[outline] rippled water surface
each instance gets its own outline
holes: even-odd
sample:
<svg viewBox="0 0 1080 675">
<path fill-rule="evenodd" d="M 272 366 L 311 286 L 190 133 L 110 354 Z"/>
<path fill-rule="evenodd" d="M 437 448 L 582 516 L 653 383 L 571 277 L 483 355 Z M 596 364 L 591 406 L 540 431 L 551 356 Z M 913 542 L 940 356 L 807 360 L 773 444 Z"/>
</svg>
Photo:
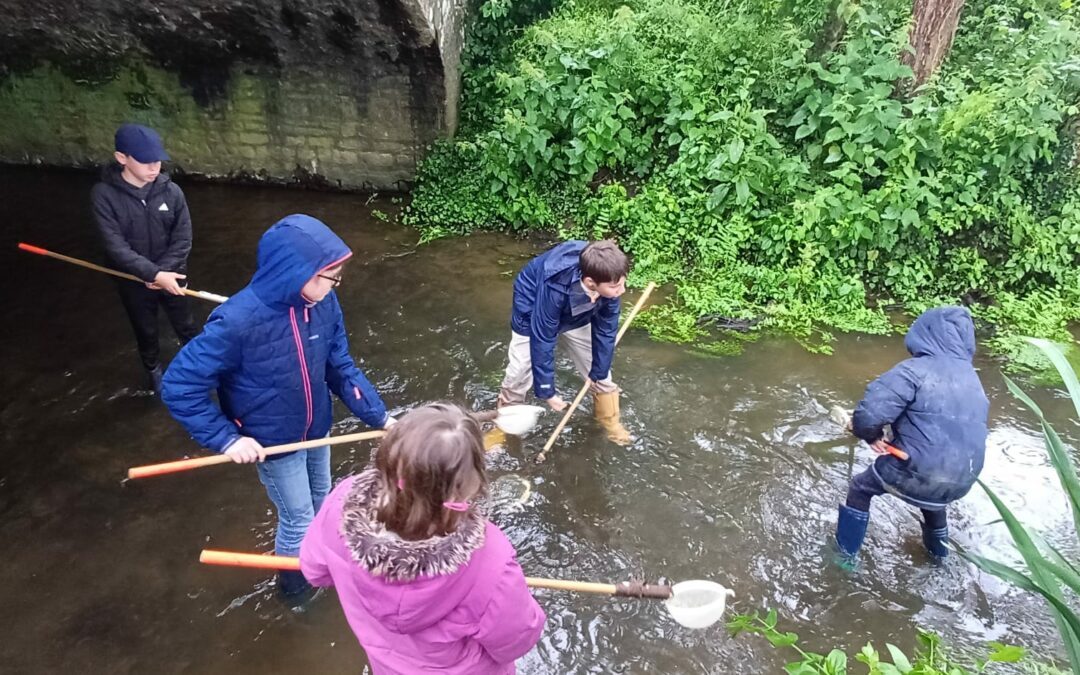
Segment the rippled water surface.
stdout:
<svg viewBox="0 0 1080 675">
<path fill-rule="evenodd" d="M 5 555 L 0 593 L 0 662 L 5 672 L 172 673 L 362 673 L 364 657 L 331 594 L 297 614 L 279 605 L 267 574 L 199 566 L 197 555 L 204 546 L 263 551 L 272 548 L 274 519 L 266 495 L 250 467 L 226 466 L 125 484 L 126 467 L 199 452 L 157 401 L 143 393 L 133 338 L 110 281 L 102 275 L 16 251 L 19 240 L 99 261 L 87 200 L 93 178 L 83 173 L 0 170 L 0 289 L 7 298 L 0 391 L 4 459 L 0 473 L 0 537 Z M 829 406 L 856 402 L 868 380 L 906 355 L 899 337 L 840 337 L 833 357 L 810 355 L 790 340 L 766 340 L 750 345 L 741 357 L 713 359 L 630 332 L 617 352 L 614 374 L 624 389 L 624 421 L 637 439 L 629 449 L 611 445 L 582 410 L 541 466 L 531 461 L 558 420 L 549 412 L 531 435 L 489 456 L 495 495 L 491 517 L 509 534 L 527 575 L 596 581 L 712 579 L 734 589 L 733 611 L 777 608 L 784 628 L 798 632 L 808 649 L 857 648 L 870 639 L 912 647 L 917 626 L 935 629 L 961 647 L 998 639 L 1054 654 L 1055 627 L 1039 602 L 953 558 L 941 568 L 927 564 L 913 510 L 890 498 L 876 500 L 861 568 L 852 574 L 835 567 L 827 541 L 849 476 L 869 463 L 872 453 L 842 435 L 828 419 Z M 264 229 L 283 215 L 303 211 L 327 221 L 356 252 L 339 292 L 355 356 L 394 409 L 448 397 L 480 410 L 493 407 L 505 360 L 512 276 L 546 242 L 485 234 L 416 247 L 416 233 L 373 216 L 398 209 L 389 199 L 293 191 L 184 184 L 196 225 L 190 273 L 192 287 L 227 294 L 237 291 L 253 273 L 256 242 Z M 549 619 L 541 645 L 519 662 L 520 673 L 778 673 L 786 659 L 753 636 L 730 639 L 721 625 L 693 632 L 675 625 L 661 602 L 537 591 Z M 1069 548 L 1071 519 L 1032 417 L 1006 392 L 996 362 L 981 356 L 977 364 L 991 400 L 991 435 L 983 477 L 1028 524 Z M 989 501 L 977 488 L 950 512 L 955 538 L 967 547 L 1009 562 L 1016 557 Z M 1080 438 L 1070 403 L 1055 392 L 1028 385 L 1069 444 Z M 371 445 L 336 448 L 332 465 L 339 478 L 363 466 Z M 578 388 L 568 360 L 561 360 L 559 382 L 566 396 Z M 334 434 L 362 427 L 339 406 Z M 200 320 L 213 307 L 199 303 Z"/>
</svg>

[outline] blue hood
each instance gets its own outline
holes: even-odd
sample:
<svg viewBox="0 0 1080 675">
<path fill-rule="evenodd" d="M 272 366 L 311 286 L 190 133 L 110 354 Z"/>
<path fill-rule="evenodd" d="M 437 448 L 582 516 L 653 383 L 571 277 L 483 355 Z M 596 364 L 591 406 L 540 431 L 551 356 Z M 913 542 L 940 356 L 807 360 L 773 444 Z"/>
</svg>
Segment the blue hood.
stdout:
<svg viewBox="0 0 1080 675">
<path fill-rule="evenodd" d="M 974 324 L 970 313 L 966 308 L 957 306 L 946 306 L 930 309 L 921 314 L 911 326 L 905 338 L 905 347 L 914 357 L 929 356 L 939 356 L 956 358 L 971 361 L 976 351 Z"/>
<path fill-rule="evenodd" d="M 568 270 L 573 269 L 573 276 L 569 281 L 579 282 L 581 278 L 579 263 L 581 254 L 588 243 L 584 241 L 572 240 L 561 244 L 550 250 L 546 255 L 543 266 L 542 279 L 547 280 Z"/>
<path fill-rule="evenodd" d="M 308 304 L 301 294 L 302 287 L 318 272 L 341 263 L 352 255 L 351 249 L 321 221 L 307 215 L 295 214 L 283 218 L 268 229 L 261 238 L 258 248 L 258 268 L 249 285 L 261 301 L 270 306 L 294 306 Z"/>
</svg>

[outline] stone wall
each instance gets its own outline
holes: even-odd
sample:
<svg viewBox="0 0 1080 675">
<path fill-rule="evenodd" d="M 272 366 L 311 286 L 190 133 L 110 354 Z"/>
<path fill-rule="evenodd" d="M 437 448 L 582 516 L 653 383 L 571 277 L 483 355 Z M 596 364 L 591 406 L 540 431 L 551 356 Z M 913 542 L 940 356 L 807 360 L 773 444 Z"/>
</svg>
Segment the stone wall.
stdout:
<svg viewBox="0 0 1080 675">
<path fill-rule="evenodd" d="M 407 189 L 423 151 L 435 138 L 451 133 L 455 127 L 464 0 L 343 0 L 332 4 L 316 0 L 278 2 L 193 0 L 71 2 L 67 0 L 42 0 L 37 4 L 0 0 L 0 10 L 10 17 L 0 29 L 0 161 L 84 167 L 110 160 L 114 127 L 125 121 L 141 122 L 160 129 L 177 170 L 214 177 L 309 183 L 341 188 Z"/>
</svg>

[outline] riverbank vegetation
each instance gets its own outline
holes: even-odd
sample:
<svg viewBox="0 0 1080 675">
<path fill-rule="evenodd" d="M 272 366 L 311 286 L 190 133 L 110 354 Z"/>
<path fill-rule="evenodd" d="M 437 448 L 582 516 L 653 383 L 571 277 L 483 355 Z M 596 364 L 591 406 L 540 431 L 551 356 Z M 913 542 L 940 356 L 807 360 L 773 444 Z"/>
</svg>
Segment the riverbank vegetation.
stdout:
<svg viewBox="0 0 1080 675">
<path fill-rule="evenodd" d="M 900 0 L 786 2 L 782 0 L 522 0 L 487 0 L 478 4 L 467 44 L 462 126 L 456 139 L 439 144 L 423 163 L 406 220 L 431 238 L 485 229 L 550 232 L 562 237 L 615 237 L 634 256 L 633 283 L 654 280 L 674 286 L 670 301 L 650 313 L 646 323 L 657 338 L 707 342 L 728 335 L 712 348 L 724 352 L 738 339 L 767 329 L 793 335 L 812 350 L 828 352 L 834 331 L 893 331 L 890 309 L 912 313 L 943 302 L 967 302 L 980 319 L 990 346 L 1022 365 L 1039 358 L 1018 335 L 1068 340 L 1068 326 L 1080 318 L 1080 190 L 1076 152 L 1080 97 L 1080 30 L 1072 0 Z"/>
</svg>

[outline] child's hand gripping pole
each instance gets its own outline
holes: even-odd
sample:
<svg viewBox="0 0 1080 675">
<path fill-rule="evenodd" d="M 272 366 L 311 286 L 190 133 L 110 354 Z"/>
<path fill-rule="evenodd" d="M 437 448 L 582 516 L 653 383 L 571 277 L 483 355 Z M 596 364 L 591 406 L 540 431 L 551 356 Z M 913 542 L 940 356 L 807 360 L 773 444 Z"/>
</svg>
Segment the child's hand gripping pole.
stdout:
<svg viewBox="0 0 1080 675">
<path fill-rule="evenodd" d="M 552 448 L 558 436 L 561 432 L 593 383 L 590 379 L 586 378 L 585 382 L 572 404 L 567 409 L 562 419 L 549 438 L 536 460 L 537 464 L 545 461 L 547 452 Z M 618 344 L 634 319 L 641 310 L 645 302 L 657 285 L 653 282 L 649 282 L 640 297 L 623 323 L 615 338 L 614 345 Z"/>
<path fill-rule="evenodd" d="M 24 251 L 56 259 L 70 263 L 89 269 L 142 284 L 147 282 L 133 275 L 97 265 L 80 259 L 53 252 L 43 248 L 24 243 L 19 243 L 18 248 Z M 183 294 L 221 304 L 228 300 L 228 297 L 204 291 L 197 291 L 182 287 Z"/>
<path fill-rule="evenodd" d="M 880 452 L 879 446 L 884 449 L 885 453 L 892 455 L 901 460 L 908 460 L 909 456 L 907 453 L 881 438 L 879 441 L 871 444 L 871 447 Z"/>
<path fill-rule="evenodd" d="M 852 424 L 852 413 L 840 406 L 834 406 L 829 410 L 829 415 L 832 420 L 846 431 L 851 433 L 853 429 Z M 880 454 L 890 454 L 902 460 L 908 460 L 910 455 L 898 448 L 882 438 L 875 442 L 870 444 L 873 449 Z"/>
</svg>

